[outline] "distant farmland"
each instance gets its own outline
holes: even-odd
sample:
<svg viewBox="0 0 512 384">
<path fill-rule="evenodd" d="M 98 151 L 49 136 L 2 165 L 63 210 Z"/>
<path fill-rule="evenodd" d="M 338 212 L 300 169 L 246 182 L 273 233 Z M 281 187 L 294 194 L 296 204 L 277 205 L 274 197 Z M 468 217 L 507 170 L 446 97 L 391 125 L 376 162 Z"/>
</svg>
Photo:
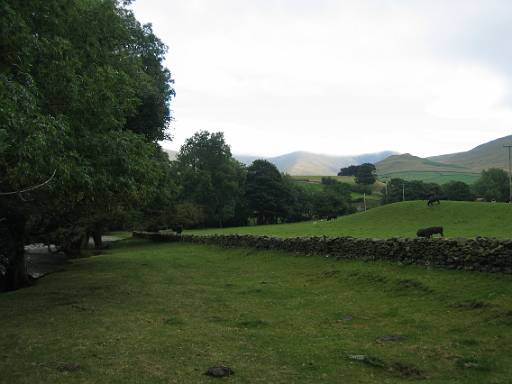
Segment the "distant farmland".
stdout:
<svg viewBox="0 0 512 384">
<path fill-rule="evenodd" d="M 461 181 L 471 185 L 480 177 L 480 173 L 460 172 L 455 172 L 415 171 L 402 171 L 398 172 L 388 173 L 379 175 L 379 178 L 388 180 L 394 178 L 398 178 L 410 181 L 411 180 L 419 180 L 425 182 L 431 182 L 439 184 L 443 184 L 452 181 Z"/>
</svg>

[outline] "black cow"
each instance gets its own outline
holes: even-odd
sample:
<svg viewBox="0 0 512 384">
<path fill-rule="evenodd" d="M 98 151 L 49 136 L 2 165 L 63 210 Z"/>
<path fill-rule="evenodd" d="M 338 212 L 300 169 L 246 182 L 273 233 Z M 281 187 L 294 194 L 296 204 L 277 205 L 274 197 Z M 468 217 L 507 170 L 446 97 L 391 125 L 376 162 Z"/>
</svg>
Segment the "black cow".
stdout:
<svg viewBox="0 0 512 384">
<path fill-rule="evenodd" d="M 337 215 L 328 215 L 327 218 L 328 221 L 337 219 Z"/>
<path fill-rule="evenodd" d="M 443 227 L 439 226 L 435 226 L 437 227 L 430 227 L 422 229 L 419 229 L 416 234 L 417 234 L 417 237 L 421 237 L 430 238 L 435 234 L 440 234 L 444 238 Z"/>
<path fill-rule="evenodd" d="M 432 206 L 436 201 L 439 205 L 440 203 L 440 201 L 438 197 L 433 195 L 431 196 L 429 196 L 427 203 L 428 206 Z"/>
</svg>

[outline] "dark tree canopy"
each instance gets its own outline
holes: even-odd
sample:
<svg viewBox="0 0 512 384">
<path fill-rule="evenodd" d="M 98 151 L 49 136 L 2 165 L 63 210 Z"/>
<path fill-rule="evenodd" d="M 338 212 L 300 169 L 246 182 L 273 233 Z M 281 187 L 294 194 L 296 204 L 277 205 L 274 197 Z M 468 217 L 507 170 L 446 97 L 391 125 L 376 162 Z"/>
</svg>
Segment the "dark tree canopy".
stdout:
<svg viewBox="0 0 512 384">
<path fill-rule="evenodd" d="M 442 194 L 443 198 L 447 200 L 460 201 L 469 201 L 474 200 L 474 196 L 469 185 L 461 181 L 451 181 L 442 185 Z"/>
<path fill-rule="evenodd" d="M 255 160 L 247 169 L 247 173 L 246 190 L 245 194 L 250 212 L 251 216 L 256 217 L 258 223 L 263 224 L 277 223 L 279 219 L 286 217 L 287 209 L 293 203 L 291 194 L 284 181 L 282 176 L 275 165 L 265 160 Z"/>
<path fill-rule="evenodd" d="M 188 202 L 188 217 L 190 226 L 193 215 L 197 221 L 192 225 L 199 225 L 222 226 L 237 216 L 241 208 L 241 200 L 243 196 L 243 186 L 245 178 L 245 168 L 231 156 L 230 148 L 225 142 L 222 132 L 212 133 L 205 131 L 200 131 L 186 141 L 179 151 L 175 164 L 181 189 L 180 200 Z M 190 203 L 194 204 L 196 209 L 190 210 Z"/>
<path fill-rule="evenodd" d="M 170 73 L 162 64 L 166 48 L 153 33 L 150 26 L 138 23 L 131 12 L 116 0 L 45 0 L 21 1 L 7 0 L 0 3 L 0 103 L 0 191 L 17 190 L 44 180 L 55 171 L 55 178 L 46 186 L 22 196 L 0 198 L 0 217 L 18 218 L 22 226 L 10 219 L 0 224 L 9 228 L 18 227 L 18 244 L 33 236 L 53 236 L 53 240 L 67 242 L 69 246 L 88 232 L 94 232 L 96 239 L 101 239 L 101 232 L 110 223 L 133 215 L 127 212 L 139 212 L 160 194 L 160 187 L 168 184 L 168 163 L 156 141 L 165 137 L 170 117 L 169 101 L 174 94 Z M 18 271 L 22 270 L 23 256 L 11 254 L 11 266 Z M 7 212 L 5 207 L 15 207 L 15 212 Z"/>
<path fill-rule="evenodd" d="M 474 190 L 477 196 L 482 197 L 488 201 L 496 200 L 494 201 L 505 202 L 509 200 L 509 179 L 508 175 L 504 170 L 496 168 L 492 168 L 482 171 L 480 178 L 474 183 Z"/>
<path fill-rule="evenodd" d="M 355 178 L 357 184 L 371 185 L 375 183 L 376 179 L 375 175 L 375 171 L 376 169 L 374 165 L 369 163 L 365 163 L 359 166 L 358 166 L 356 171 Z"/>
</svg>

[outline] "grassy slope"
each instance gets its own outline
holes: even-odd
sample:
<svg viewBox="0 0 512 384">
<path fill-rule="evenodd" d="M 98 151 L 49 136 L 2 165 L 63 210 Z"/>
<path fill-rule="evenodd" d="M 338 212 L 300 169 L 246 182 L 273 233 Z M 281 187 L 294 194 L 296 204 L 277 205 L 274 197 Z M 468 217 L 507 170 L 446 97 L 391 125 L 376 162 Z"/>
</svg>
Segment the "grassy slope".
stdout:
<svg viewBox="0 0 512 384">
<path fill-rule="evenodd" d="M 452 181 L 461 181 L 467 184 L 473 184 L 481 175 L 477 173 L 457 172 L 445 172 L 423 171 L 405 171 L 403 172 L 391 172 L 381 176 L 388 180 L 394 178 L 400 178 L 406 180 L 419 180 L 425 182 L 431 182 L 439 184 L 443 184 Z"/>
<path fill-rule="evenodd" d="M 436 161 L 440 161 L 447 164 L 457 164 L 479 171 L 493 167 L 508 169 L 508 151 L 502 146 L 512 144 L 512 136 L 506 136 L 480 145 L 469 151 L 432 157 L 429 159 Z"/>
<path fill-rule="evenodd" d="M 463 181 L 470 184 L 474 182 L 479 177 L 479 173 L 471 169 L 460 166 L 456 164 L 446 164 L 422 158 L 408 154 L 401 155 L 393 155 L 377 163 L 376 162 L 377 172 L 380 178 L 390 179 L 391 178 L 402 178 L 406 180 L 420 180 L 426 182 L 433 182 L 441 184 L 452 180 L 459 181 Z"/>
<path fill-rule="evenodd" d="M 232 367 L 237 373 L 225 382 L 236 383 L 398 383 L 412 381 L 384 368 L 377 368 L 347 359 L 348 354 L 364 354 L 382 360 L 384 364 L 413 365 L 427 376 L 425 383 L 509 383 L 512 376 L 512 284 L 508 276 L 427 269 L 413 266 L 405 267 L 384 263 L 340 262 L 317 257 L 297 257 L 282 253 L 177 244 L 153 244 L 142 241 L 127 241 L 103 255 L 74 261 L 65 272 L 50 275 L 31 288 L 0 295 L 0 315 L 2 322 L 0 364 L 0 383 L 207 383 L 215 381 L 202 375 L 207 367 L 221 363 Z M 376 338 L 391 334 L 407 336 L 405 341 L 378 343 Z M 74 372 L 61 371 L 64 364 L 79 363 L 81 368 Z"/>
<path fill-rule="evenodd" d="M 392 204 L 375 208 L 367 212 L 344 216 L 332 221 L 307 222 L 275 225 L 203 230 L 194 232 L 203 233 L 250 233 L 254 234 L 284 236 L 284 237 L 314 235 L 368 237 L 378 237 L 383 238 L 395 236 L 401 236 L 414 237 L 417 229 L 423 227 L 440 225 L 445 227 L 445 237 L 465 237 L 486 236 L 502 238 L 512 238 L 512 205 L 503 203 L 454 202 L 444 201 L 439 205 L 428 208 L 425 201 L 410 201 L 408 202 Z"/>
</svg>

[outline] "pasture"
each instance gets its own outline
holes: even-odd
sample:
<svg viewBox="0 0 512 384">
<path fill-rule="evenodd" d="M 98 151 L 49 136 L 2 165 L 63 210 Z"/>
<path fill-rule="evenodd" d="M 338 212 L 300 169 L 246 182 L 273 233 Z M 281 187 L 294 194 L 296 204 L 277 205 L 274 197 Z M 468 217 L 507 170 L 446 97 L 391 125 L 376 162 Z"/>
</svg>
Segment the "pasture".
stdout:
<svg viewBox="0 0 512 384">
<path fill-rule="evenodd" d="M 225 364 L 236 372 L 222 383 L 404 383 L 421 379 L 426 383 L 509 383 L 512 376 L 512 285 L 509 276 L 427 269 L 421 267 L 354 261 L 338 262 L 327 258 L 299 256 L 278 252 L 231 249 L 185 244 L 151 243 L 141 240 L 124 240 L 102 255 L 73 260 L 63 272 L 47 276 L 32 287 L 0 295 L 0 315 L 2 319 L 0 366 L 2 383 L 207 383 L 216 381 L 203 374 L 208 367 Z"/>
<path fill-rule="evenodd" d="M 379 179 L 384 180 L 389 180 L 393 178 L 398 178 L 409 181 L 416 180 L 435 183 L 442 184 L 452 181 L 461 181 L 467 184 L 472 184 L 477 181 L 481 173 L 446 171 L 400 171 L 391 173 L 379 174 Z"/>
<path fill-rule="evenodd" d="M 193 233 L 232 233 L 266 235 L 289 237 L 298 236 L 346 236 L 376 238 L 385 238 L 397 236 L 406 237 L 415 237 L 417 229 L 434 226 L 444 226 L 446 237 L 464 237 L 473 238 L 477 236 L 504 238 L 512 238 L 512 205 L 504 203 L 442 201 L 440 205 L 428 207 L 425 201 L 407 201 L 378 207 L 368 211 L 340 217 L 336 220 L 257 226 L 189 231 Z"/>
</svg>

